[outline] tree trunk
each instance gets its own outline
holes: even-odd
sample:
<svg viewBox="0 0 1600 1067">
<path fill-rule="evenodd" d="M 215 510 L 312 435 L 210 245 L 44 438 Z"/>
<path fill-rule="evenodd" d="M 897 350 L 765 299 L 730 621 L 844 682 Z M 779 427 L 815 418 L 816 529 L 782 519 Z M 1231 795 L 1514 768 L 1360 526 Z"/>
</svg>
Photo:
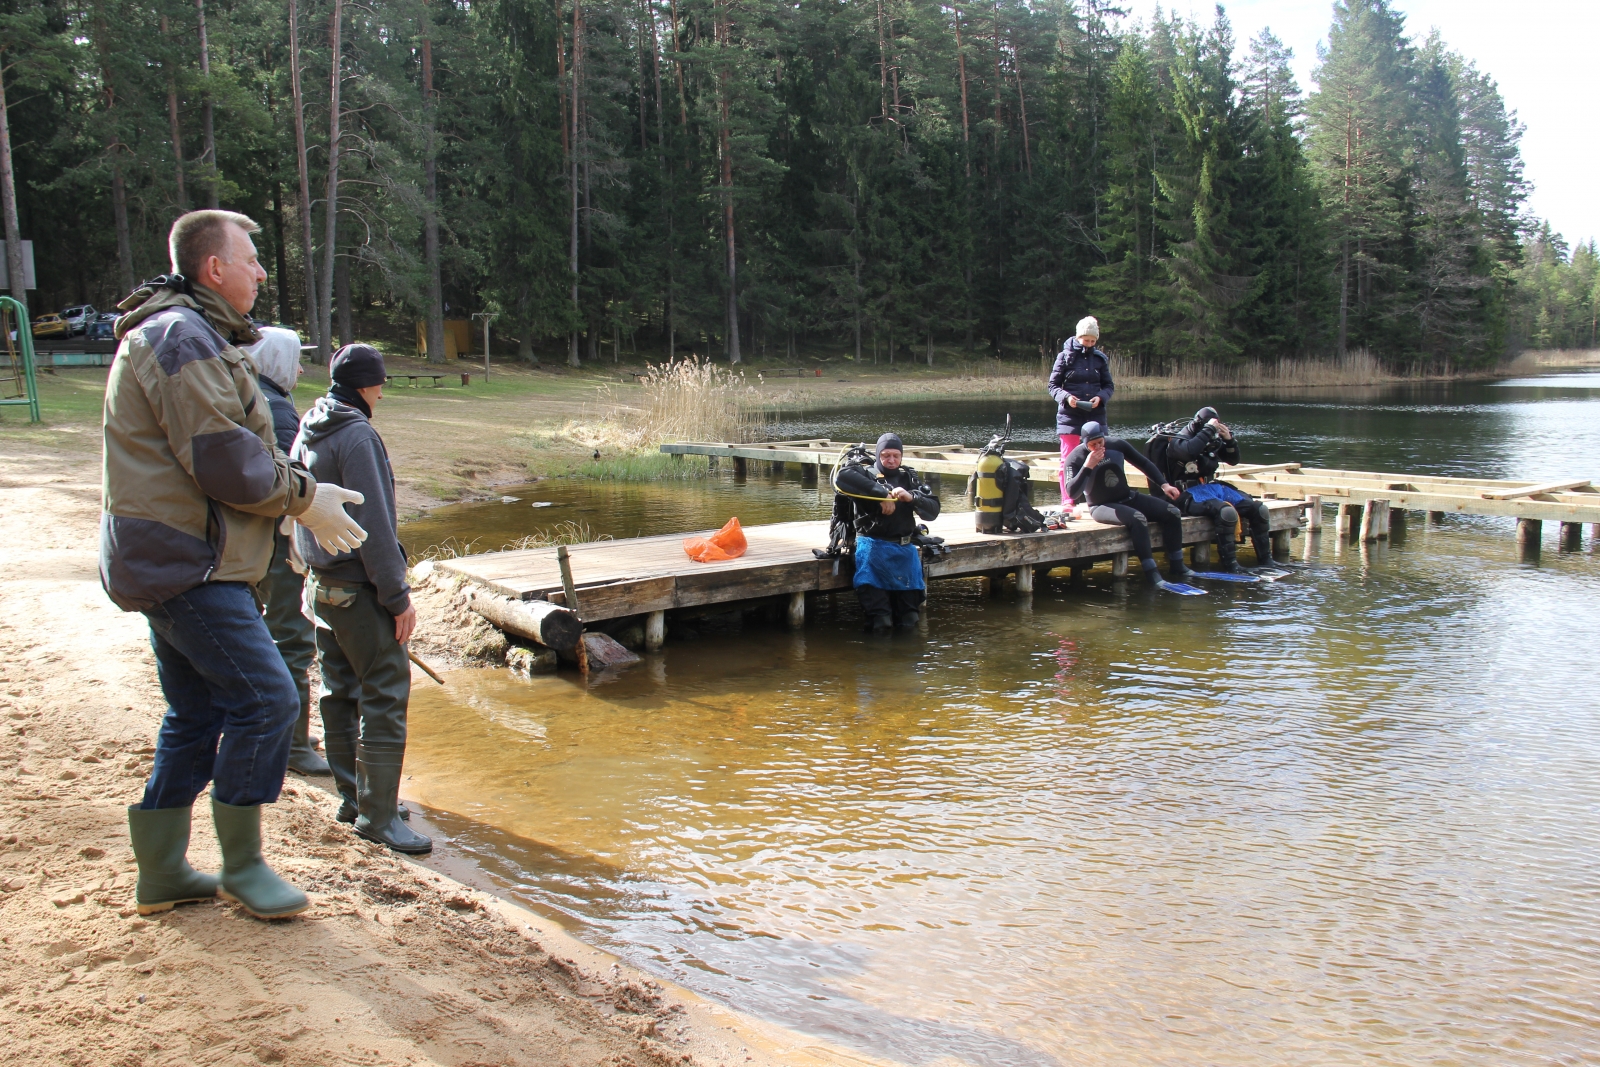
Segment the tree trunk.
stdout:
<svg viewBox="0 0 1600 1067">
<path fill-rule="evenodd" d="M 169 70 L 167 80 L 167 96 L 170 137 L 174 153 L 176 194 L 176 204 L 179 214 L 187 211 L 187 200 L 178 99 L 175 75 Z M 160 20 L 160 29 L 164 39 L 170 34 L 167 15 L 161 15 Z"/>
<path fill-rule="evenodd" d="M 350 267 L 348 255 L 341 255 L 336 258 L 334 271 L 335 285 L 335 303 L 337 308 L 336 321 L 340 346 L 352 344 L 353 337 L 350 290 Z"/>
<path fill-rule="evenodd" d="M 965 159 L 965 175 L 970 180 L 971 172 L 968 90 L 968 82 L 961 28 L 961 11 L 958 5 L 954 9 L 954 21 L 962 110 L 963 152 Z"/>
<path fill-rule="evenodd" d="M 11 294 L 25 309 L 28 305 L 25 271 L 25 262 L 19 220 L 4 80 L 4 56 L 0 53 L 0 210 L 3 220 L 7 265 Z"/>
<path fill-rule="evenodd" d="M 329 22 L 330 66 L 330 100 L 328 158 L 325 200 L 325 223 L 319 319 L 324 328 L 319 344 L 324 363 L 331 359 L 333 323 L 333 278 L 337 247 L 338 197 L 338 174 L 341 151 L 342 27 L 343 0 L 334 0 Z"/>
<path fill-rule="evenodd" d="M 290 74 L 298 175 L 298 199 L 297 208 L 301 225 L 305 314 L 309 342 L 318 346 L 317 362 L 326 364 L 327 347 L 322 343 L 325 332 L 321 327 L 317 307 L 317 290 L 313 226 L 309 188 L 309 171 L 305 132 L 304 109 L 298 39 L 297 0 L 288 0 L 289 12 Z"/>
<path fill-rule="evenodd" d="M 582 13 L 581 0 L 574 0 L 573 15 L 573 35 L 571 111 L 570 117 L 571 147 L 569 162 L 571 205 L 570 220 L 569 266 L 571 278 L 572 330 L 570 336 L 568 364 L 573 367 L 581 366 L 580 343 L 579 239 L 579 175 L 578 150 L 581 79 L 582 37 Z"/>
<path fill-rule="evenodd" d="M 719 73 L 720 111 L 719 151 L 725 235 L 727 286 L 726 302 L 728 337 L 728 357 L 731 364 L 741 363 L 737 292 L 736 242 L 733 192 L 731 136 L 731 92 L 725 54 L 723 67 Z M 731 45 L 731 21 L 727 8 L 728 0 L 721 0 L 719 7 L 719 23 L 722 48 L 726 51 Z"/>
<path fill-rule="evenodd" d="M 120 281 L 123 294 L 131 292 L 134 286 L 134 276 L 131 245 L 131 234 L 127 211 L 127 194 L 121 167 L 118 160 L 122 145 L 117 134 L 113 128 L 106 134 L 106 148 L 112 171 L 112 194 L 115 234 L 117 243 Z M 102 62 L 102 88 L 107 115 L 115 114 L 116 106 L 115 88 L 105 53 L 107 32 L 102 20 L 97 16 L 96 35 L 99 39 Z"/>
<path fill-rule="evenodd" d="M 675 0 L 670 0 L 670 5 L 677 86 L 680 99 L 680 127 L 687 127 L 686 95 L 681 54 L 681 43 L 679 35 L 679 26 Z"/>
<path fill-rule="evenodd" d="M 127 209 L 127 195 L 121 167 L 115 160 L 120 148 L 113 137 L 109 148 L 113 159 L 112 170 L 113 204 L 121 286 L 123 293 L 131 293 L 135 284 L 131 246 L 131 234 Z"/>
<path fill-rule="evenodd" d="M 205 165 L 208 207 L 214 209 L 219 206 L 217 187 L 219 172 L 214 133 L 214 115 L 210 89 L 210 67 L 204 4 L 204 0 L 196 0 L 202 83 L 202 116 L 203 158 Z"/>
<path fill-rule="evenodd" d="M 444 329 L 441 265 L 440 261 L 437 176 L 437 96 L 434 88 L 431 37 L 425 24 L 422 45 L 422 70 L 425 119 L 424 177 L 426 202 L 424 221 L 424 255 L 428 279 L 427 335 L 428 357 L 429 363 L 442 363 L 448 358 Z M 424 11 L 424 22 L 430 17 Z"/>
<path fill-rule="evenodd" d="M 287 267 L 285 229 L 283 218 L 283 200 L 281 182 L 273 180 L 273 205 L 275 240 L 275 282 L 279 322 L 288 323 L 293 322 L 287 283 Z"/>
</svg>

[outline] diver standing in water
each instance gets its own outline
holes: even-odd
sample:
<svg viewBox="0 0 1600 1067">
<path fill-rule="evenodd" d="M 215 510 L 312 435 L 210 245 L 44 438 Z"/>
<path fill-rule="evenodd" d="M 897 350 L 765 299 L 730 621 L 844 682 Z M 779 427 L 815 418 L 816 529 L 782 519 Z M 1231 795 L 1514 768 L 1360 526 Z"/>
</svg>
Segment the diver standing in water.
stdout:
<svg viewBox="0 0 1600 1067">
<path fill-rule="evenodd" d="M 1122 439 L 1107 438 L 1103 425 L 1091 421 L 1082 427 L 1082 441 L 1063 462 L 1068 473 L 1067 490 L 1072 500 L 1088 502 L 1091 516 L 1097 522 L 1126 526 L 1145 574 L 1153 583 L 1160 583 L 1159 567 L 1154 557 L 1148 527 L 1151 520 L 1160 525 L 1171 578 L 1178 582 L 1191 573 L 1183 561 L 1181 515 L 1170 501 L 1178 499 L 1181 490 L 1168 483 L 1163 473 L 1142 454 Z M 1125 465 L 1130 463 L 1144 473 L 1150 485 L 1166 496 L 1167 500 L 1135 492 L 1128 485 Z"/>
<path fill-rule="evenodd" d="M 1150 457 L 1183 492 L 1177 503 L 1183 515 L 1210 517 L 1216 528 L 1221 572 L 1238 573 L 1244 569 L 1237 563 L 1237 526 L 1242 516 L 1249 528 L 1259 567 L 1272 564 L 1270 544 L 1270 515 L 1264 503 L 1226 483 L 1214 481 L 1220 463 L 1239 464 L 1241 451 L 1230 429 L 1220 421 L 1217 410 L 1209 406 L 1200 409 L 1186 427 L 1173 434 L 1157 433 L 1146 446 Z"/>
<path fill-rule="evenodd" d="M 878 438 L 875 463 L 844 463 L 834 472 L 833 483 L 836 493 L 847 499 L 854 510 L 855 546 L 854 587 L 872 633 L 887 633 L 894 625 L 905 631 L 917 626 L 925 596 L 925 583 L 917 540 L 919 519 L 932 521 L 940 512 L 940 501 L 911 468 L 903 467 L 903 443 L 892 431 Z"/>
</svg>

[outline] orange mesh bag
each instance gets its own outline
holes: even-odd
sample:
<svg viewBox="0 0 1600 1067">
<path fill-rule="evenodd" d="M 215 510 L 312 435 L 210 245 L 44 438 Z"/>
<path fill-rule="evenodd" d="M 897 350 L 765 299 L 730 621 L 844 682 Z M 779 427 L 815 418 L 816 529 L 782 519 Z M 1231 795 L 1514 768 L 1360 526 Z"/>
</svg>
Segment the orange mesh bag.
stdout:
<svg viewBox="0 0 1600 1067">
<path fill-rule="evenodd" d="M 718 531 L 708 537 L 693 537 L 685 539 L 683 543 L 686 553 L 696 562 L 712 562 L 736 559 L 746 552 L 748 545 L 738 518 L 734 516 Z"/>
</svg>

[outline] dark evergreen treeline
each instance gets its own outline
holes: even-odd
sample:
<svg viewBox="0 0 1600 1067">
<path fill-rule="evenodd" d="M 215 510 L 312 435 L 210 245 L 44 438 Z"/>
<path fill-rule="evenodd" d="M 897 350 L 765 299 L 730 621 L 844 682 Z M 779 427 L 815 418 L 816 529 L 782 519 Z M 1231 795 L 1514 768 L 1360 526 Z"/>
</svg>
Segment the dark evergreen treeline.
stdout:
<svg viewBox="0 0 1600 1067">
<path fill-rule="evenodd" d="M 220 203 L 261 220 L 270 313 L 338 343 L 352 334 L 351 313 L 427 322 L 438 353 L 444 318 L 489 311 L 527 357 L 559 347 L 575 363 L 635 348 L 783 356 L 823 341 L 861 359 L 934 359 L 936 348 L 1030 357 L 1052 350 L 1083 313 L 1098 314 L 1110 347 L 1146 366 L 1306 357 L 1364 346 L 1397 368 L 1481 364 L 1526 341 L 1574 335 L 1595 294 L 1537 304 L 1544 263 L 1575 270 L 1552 234 L 1527 230 L 1517 125 L 1491 80 L 1435 39 L 1412 41 L 1388 0 L 1340 0 L 1314 93 L 1296 86 L 1287 50 L 1268 33 L 1240 48 L 1220 7 L 1209 27 L 1174 18 L 1128 28 L 1107 0 L 795 0 L 386 0 L 2 0 L 0 44 L 22 235 L 36 240 L 44 306 L 110 299 L 165 266 L 164 230 L 179 210 Z"/>
</svg>

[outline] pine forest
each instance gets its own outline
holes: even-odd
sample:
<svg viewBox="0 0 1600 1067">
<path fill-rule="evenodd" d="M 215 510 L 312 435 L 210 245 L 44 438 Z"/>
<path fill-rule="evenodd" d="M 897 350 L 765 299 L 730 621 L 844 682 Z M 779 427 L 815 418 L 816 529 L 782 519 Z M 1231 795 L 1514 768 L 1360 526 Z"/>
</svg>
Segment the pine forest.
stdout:
<svg viewBox="0 0 1600 1067">
<path fill-rule="evenodd" d="M 1438 37 L 1416 38 L 1388 0 L 1339 0 L 1312 87 L 1297 84 L 1288 50 L 1269 33 L 1237 42 L 1222 6 L 1208 25 L 1166 15 L 1136 23 L 1103 0 L 379 0 L 5 0 L 0 18 L 1 137 L 9 146 L 6 235 L 34 240 L 42 311 L 79 301 L 109 308 L 139 280 L 166 270 L 165 230 L 180 211 L 215 205 L 251 214 L 269 279 L 257 315 L 297 325 L 324 350 L 372 329 L 408 337 L 419 322 L 440 354 L 445 320 L 492 314 L 501 354 L 574 363 L 703 354 L 737 363 L 819 351 L 864 361 L 935 360 L 942 352 L 1035 362 L 1094 313 L 1110 348 L 1143 369 L 1319 357 L 1363 349 L 1400 374 L 1483 366 L 1523 347 L 1595 347 L 1600 281 L 1594 242 L 1572 246 L 1527 212 L 1518 120 L 1489 77 Z"/>
</svg>

